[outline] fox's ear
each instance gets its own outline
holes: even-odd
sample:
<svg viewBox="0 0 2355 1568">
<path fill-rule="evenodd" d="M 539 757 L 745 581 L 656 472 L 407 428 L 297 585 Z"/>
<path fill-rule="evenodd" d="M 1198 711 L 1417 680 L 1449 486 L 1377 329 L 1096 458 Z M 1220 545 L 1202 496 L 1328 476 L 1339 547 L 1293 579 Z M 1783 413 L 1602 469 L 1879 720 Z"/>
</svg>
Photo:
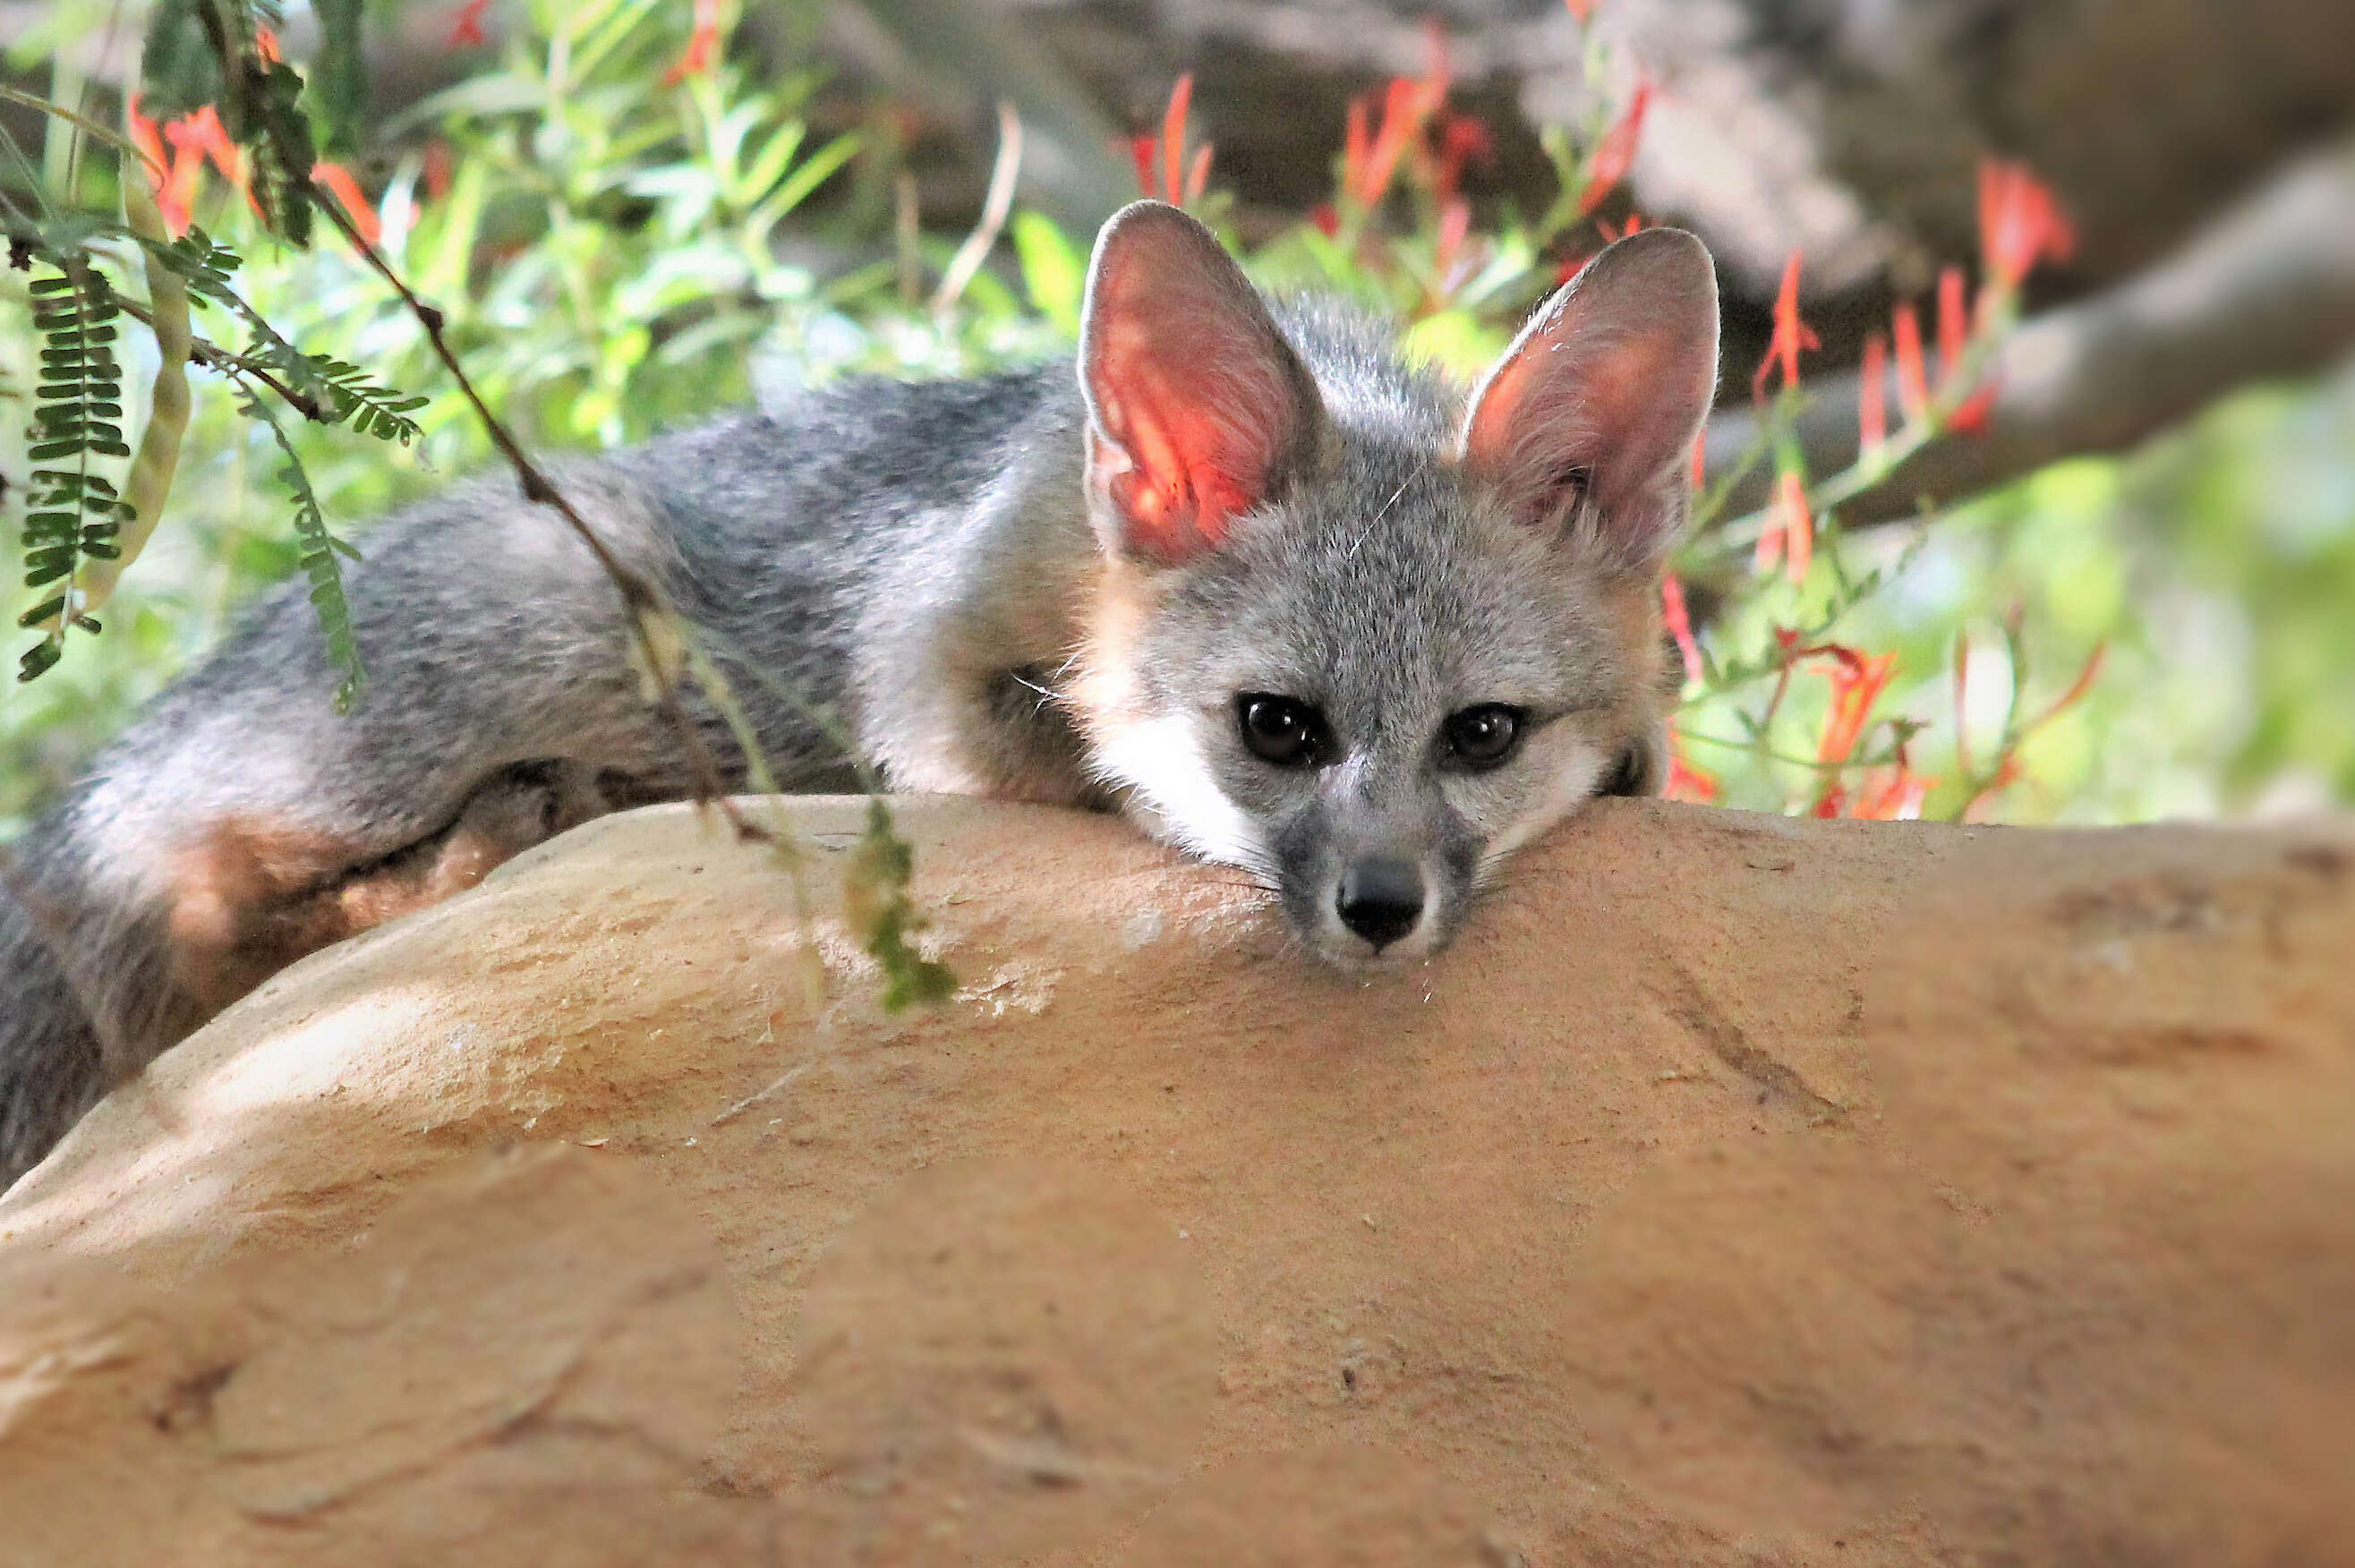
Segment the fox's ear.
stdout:
<svg viewBox="0 0 2355 1568">
<path fill-rule="evenodd" d="M 1080 350 L 1080 375 L 1089 419 L 1087 473 L 1092 508 L 1109 549 L 1156 562 L 1178 563 L 1220 544 L 1231 519 L 1275 496 L 1293 474 L 1312 460 L 1322 413 L 1312 379 L 1234 261 L 1207 228 L 1172 206 L 1143 200 L 1108 219 L 1099 236 L 1088 279 Z"/>
<path fill-rule="evenodd" d="M 1611 569 L 1648 572 L 1662 560 L 1687 516 L 1689 453 L 1713 400 L 1718 371 L 1719 302 L 1711 260 L 1700 240 L 1679 229 L 1642 229 L 1605 249 L 1541 307 L 1472 395 L 1460 453 L 1467 470 L 1500 488 L 1512 507 L 1535 526 L 1570 528 L 1574 544 Z"/>
</svg>

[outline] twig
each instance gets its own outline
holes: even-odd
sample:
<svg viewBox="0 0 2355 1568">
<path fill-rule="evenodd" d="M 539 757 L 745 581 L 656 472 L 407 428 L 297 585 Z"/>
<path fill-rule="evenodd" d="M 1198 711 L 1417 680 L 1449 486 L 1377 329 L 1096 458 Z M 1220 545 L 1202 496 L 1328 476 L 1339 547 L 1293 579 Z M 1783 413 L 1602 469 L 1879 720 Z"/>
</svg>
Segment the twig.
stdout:
<svg viewBox="0 0 2355 1568">
<path fill-rule="evenodd" d="M 943 317 L 954 305 L 993 248 L 1009 216 L 1022 160 L 1023 127 L 1012 102 L 1001 100 L 996 107 L 1001 137 L 980 219 L 952 258 L 930 304 L 934 316 Z"/>
<path fill-rule="evenodd" d="M 304 174 L 301 192 L 342 234 L 347 243 L 396 293 L 425 331 L 431 347 L 467 400 L 490 440 L 517 476 L 525 499 L 554 509 L 587 548 L 621 596 L 640 656 L 657 693 L 656 708 L 675 730 L 696 783 L 697 801 L 714 805 L 738 838 L 783 848 L 785 839 L 750 819 L 731 801 L 725 779 L 683 705 L 677 677 L 688 635 L 652 580 L 620 560 L 492 412 L 445 339 L 443 313 L 420 297 L 362 235 L 345 210 Z"/>
<path fill-rule="evenodd" d="M 168 172 L 151 159 L 133 143 L 85 115 L 32 93 L 0 84 L 0 99 L 49 114 L 71 123 L 86 134 L 137 159 L 161 182 Z"/>
<path fill-rule="evenodd" d="M 1898 749 L 1885 753 L 1830 761 L 1806 758 L 1766 747 L 1756 741 L 1742 741 L 1678 728 L 1678 739 L 1747 753 L 1786 765 L 1828 774 L 1837 774 L 1853 770 L 1885 767 L 1904 760 Z"/>
<path fill-rule="evenodd" d="M 902 168 L 894 179 L 894 236 L 899 294 L 903 303 L 914 306 L 920 296 L 920 216 L 917 189 L 913 176 Z"/>
<path fill-rule="evenodd" d="M 261 383 L 304 419 L 320 423 L 335 422 L 325 410 L 310 395 L 286 384 L 253 357 L 225 348 L 199 336 L 190 336 L 186 357 L 218 371 L 245 375 Z M 124 312 L 153 329 L 156 325 L 151 311 L 136 302 L 119 297 L 117 303 Z"/>
</svg>

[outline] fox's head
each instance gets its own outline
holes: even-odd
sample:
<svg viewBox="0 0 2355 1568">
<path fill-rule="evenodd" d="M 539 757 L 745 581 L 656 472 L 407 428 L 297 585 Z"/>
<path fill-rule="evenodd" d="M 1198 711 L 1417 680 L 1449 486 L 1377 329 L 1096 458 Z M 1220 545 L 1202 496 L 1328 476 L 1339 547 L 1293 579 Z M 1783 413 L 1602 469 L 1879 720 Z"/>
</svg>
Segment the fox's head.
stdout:
<svg viewBox="0 0 2355 1568">
<path fill-rule="evenodd" d="M 1453 936 L 1475 891 L 1508 853 L 1598 793 L 1651 793 L 1659 782 L 1664 673 L 1657 605 L 1663 560 L 1689 510 L 1689 455 L 1717 381 L 1718 308 L 1710 258 L 1689 233 L 1648 229 L 1611 246 L 1548 301 L 1469 396 L 1401 364 L 1387 335 L 1340 311 L 1285 308 L 1283 325 L 1208 230 L 1172 207 L 1141 202 L 1114 216 L 1100 235 L 1089 279 L 1079 365 L 1087 413 L 1088 505 L 1106 560 L 1070 700 L 1097 771 L 1156 834 L 1203 857 L 1247 868 L 1279 891 L 1294 933 L 1316 953 L 1342 964 L 1430 954 Z"/>
</svg>

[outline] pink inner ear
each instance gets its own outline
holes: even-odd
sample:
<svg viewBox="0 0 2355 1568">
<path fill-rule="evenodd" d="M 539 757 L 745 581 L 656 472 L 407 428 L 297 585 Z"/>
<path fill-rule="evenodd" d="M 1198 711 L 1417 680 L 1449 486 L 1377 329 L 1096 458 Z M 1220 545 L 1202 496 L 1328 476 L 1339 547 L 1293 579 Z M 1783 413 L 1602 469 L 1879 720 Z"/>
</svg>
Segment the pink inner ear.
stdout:
<svg viewBox="0 0 2355 1568">
<path fill-rule="evenodd" d="M 1501 368 L 1482 396 L 1464 440 L 1466 461 L 1510 489 L 1540 489 L 1571 466 L 1593 467 L 1640 443 L 1648 394 L 1672 376 L 1673 345 L 1649 335 L 1627 335 L 1608 345 L 1581 345 L 1563 337 L 1540 336 Z M 1607 483 L 1613 475 L 1596 474 L 1597 483 Z"/>
<path fill-rule="evenodd" d="M 1709 409 L 1717 377 L 1717 305 L 1713 272 L 1706 251 L 1689 233 L 1653 228 L 1615 242 L 1542 307 L 1476 394 L 1460 448 L 1465 462 L 1500 489 L 1515 510 L 1534 524 L 1556 517 L 1574 492 L 1563 480 L 1575 473 L 1601 511 L 1582 520 L 1582 537 L 1624 564 L 1655 564 L 1684 518 L 1685 458 Z"/>
<path fill-rule="evenodd" d="M 1161 559 L 1173 561 L 1222 543 L 1231 518 L 1251 508 L 1264 492 L 1273 453 L 1265 443 L 1237 439 L 1245 433 L 1201 404 L 1210 389 L 1156 373 L 1149 359 L 1124 375 L 1108 365 L 1098 378 L 1103 392 L 1101 408 L 1106 432 L 1128 464 L 1107 475 L 1110 496 L 1130 524 L 1133 544 Z"/>
<path fill-rule="evenodd" d="M 1258 296 L 1212 236 L 1190 219 L 1167 209 L 1137 211 L 1108 229 L 1092 280 L 1083 368 L 1095 436 L 1091 452 L 1091 481 L 1112 508 L 1124 547 L 1165 562 L 1177 562 L 1223 543 L 1234 517 L 1263 503 L 1313 416 L 1313 389 Z"/>
</svg>

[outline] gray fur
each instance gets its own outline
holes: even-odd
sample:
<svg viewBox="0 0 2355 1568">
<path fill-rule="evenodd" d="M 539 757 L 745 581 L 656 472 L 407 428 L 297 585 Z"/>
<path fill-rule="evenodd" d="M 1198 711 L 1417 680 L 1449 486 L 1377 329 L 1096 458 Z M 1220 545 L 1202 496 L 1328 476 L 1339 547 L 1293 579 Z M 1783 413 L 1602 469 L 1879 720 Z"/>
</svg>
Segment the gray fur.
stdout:
<svg viewBox="0 0 2355 1568">
<path fill-rule="evenodd" d="M 805 703 L 832 711 L 891 787 L 1120 808 L 1167 840 L 1246 865 L 1276 890 L 1302 944 L 1337 962 L 1373 956 L 1332 918 L 1332 886 L 1355 856 L 1411 858 L 1433 881 L 1432 908 L 1401 953 L 1429 953 L 1452 934 L 1476 886 L 1504 852 L 1649 752 L 1657 725 L 1657 654 L 1611 632 L 1612 573 L 1583 565 L 1560 532 L 1530 528 L 1454 460 L 1465 394 L 1399 362 L 1387 330 L 1333 306 L 1296 304 L 1278 314 L 1319 400 L 1316 460 L 1236 522 L 1225 548 L 1176 565 L 1124 559 L 1086 484 L 1087 404 L 1067 364 L 952 383 L 858 381 L 558 470 L 559 482 L 615 551 L 655 579 L 711 640 L 788 788 L 842 788 L 854 779 Z M 217 1009 L 174 965 L 182 856 L 229 820 L 334 845 L 316 890 L 420 862 L 457 832 L 481 830 L 506 853 L 604 809 L 687 794 L 693 784 L 630 663 L 619 596 L 557 517 L 495 476 L 470 482 L 377 527 L 348 583 L 357 633 L 373 678 L 356 714 L 344 719 L 300 583 L 272 592 L 218 652 L 150 706 L 16 848 L 0 912 L 0 1187 L 34 1164 L 115 1076 L 141 1067 Z M 1322 705 L 1348 754 L 1321 773 L 1273 770 L 1243 750 L 1232 717 L 1238 691 L 1282 691 Z M 1453 773 L 1433 760 L 1436 726 L 1469 703 L 1524 705 L 1539 721 L 1518 759 L 1493 773 Z M 1224 804 L 1153 784 L 1155 742 L 1187 749 L 1165 762 L 1209 780 Z M 693 710 L 717 758 L 735 753 L 715 714 Z"/>
</svg>

